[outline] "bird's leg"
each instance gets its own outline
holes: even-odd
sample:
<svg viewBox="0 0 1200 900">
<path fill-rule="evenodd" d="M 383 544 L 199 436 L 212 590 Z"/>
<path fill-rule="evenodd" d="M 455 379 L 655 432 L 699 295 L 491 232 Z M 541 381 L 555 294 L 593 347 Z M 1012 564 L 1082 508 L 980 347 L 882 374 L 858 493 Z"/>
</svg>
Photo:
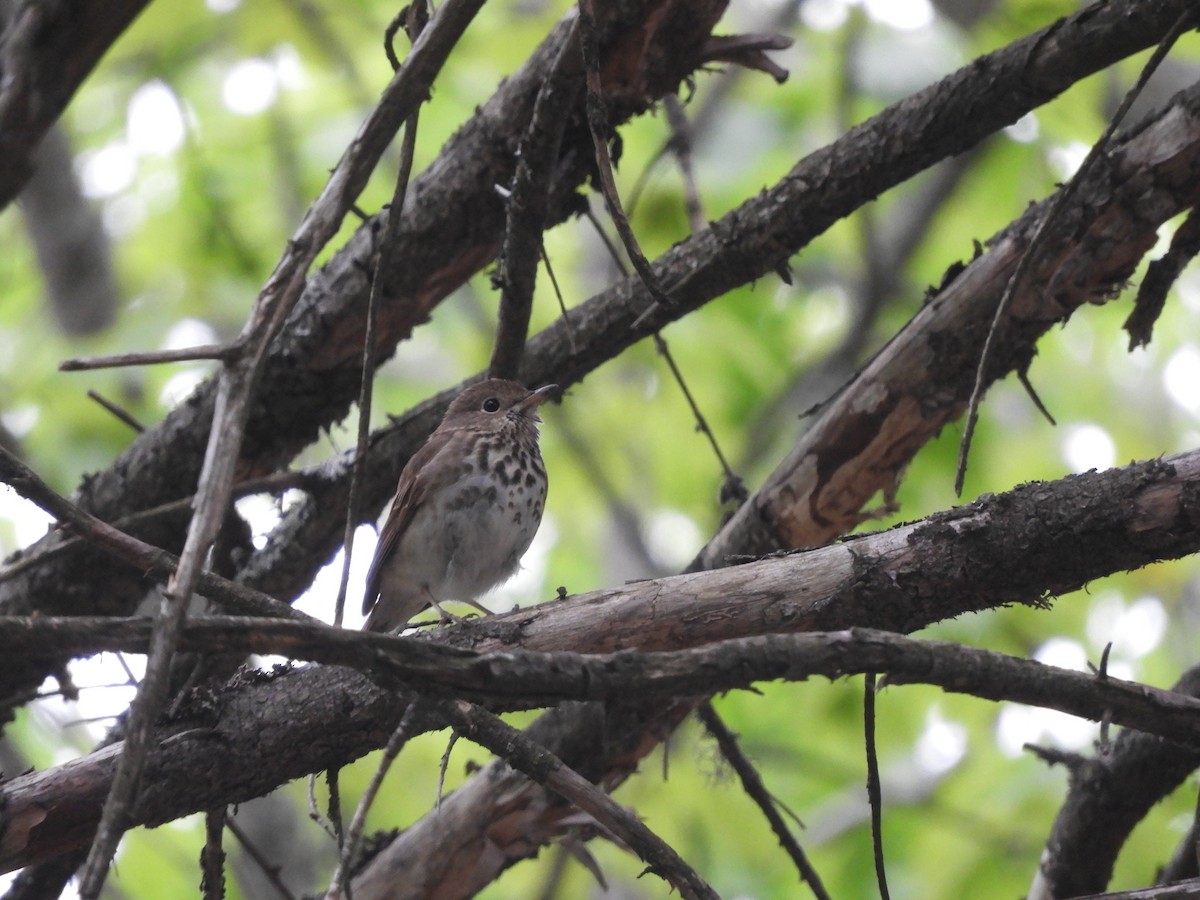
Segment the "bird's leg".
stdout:
<svg viewBox="0 0 1200 900">
<path fill-rule="evenodd" d="M 441 624 L 454 623 L 462 623 L 467 620 L 445 610 L 427 587 L 424 590 L 432 607 L 436 609 L 441 618 Z M 493 613 L 481 604 L 473 599 L 465 599 L 460 601 L 476 608 L 485 615 L 492 615 Z"/>
<path fill-rule="evenodd" d="M 456 623 L 461 623 L 465 621 L 462 618 L 444 609 L 433 595 L 426 589 L 429 600 L 431 604 L 437 611 L 441 618 L 441 624 Z"/>
<path fill-rule="evenodd" d="M 485 615 L 493 615 L 494 613 L 475 600 L 462 600 L 462 602 L 474 607 Z"/>
</svg>

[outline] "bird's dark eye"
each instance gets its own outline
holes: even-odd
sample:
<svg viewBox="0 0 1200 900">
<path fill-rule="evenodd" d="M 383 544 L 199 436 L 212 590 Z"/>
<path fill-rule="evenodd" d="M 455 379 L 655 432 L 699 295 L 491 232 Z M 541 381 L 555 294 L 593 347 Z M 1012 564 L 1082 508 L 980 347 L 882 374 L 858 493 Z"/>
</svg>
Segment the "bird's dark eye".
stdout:
<svg viewBox="0 0 1200 900">
<path fill-rule="evenodd" d="M 485 400 L 482 405 L 482 409 L 486 412 L 491 413 L 496 412 L 500 407 L 500 401 L 493 397 Z"/>
</svg>

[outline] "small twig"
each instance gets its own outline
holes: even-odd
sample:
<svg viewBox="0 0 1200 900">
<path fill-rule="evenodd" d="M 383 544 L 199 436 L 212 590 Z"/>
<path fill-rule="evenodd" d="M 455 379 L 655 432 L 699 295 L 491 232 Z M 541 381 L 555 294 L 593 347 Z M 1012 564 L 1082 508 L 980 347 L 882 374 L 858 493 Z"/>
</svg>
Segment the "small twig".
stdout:
<svg viewBox="0 0 1200 900">
<path fill-rule="evenodd" d="M 724 478 L 720 493 L 720 502 L 724 504 L 732 499 L 741 504 L 749 496 L 744 482 L 732 469 L 723 453 L 715 436 L 698 406 L 661 333 L 655 332 L 652 336 L 656 350 L 665 360 L 675 380 L 685 397 L 696 423 L 697 430 L 706 436 L 723 470 Z M 623 275 L 628 274 L 615 247 L 608 240 L 595 217 L 589 214 L 589 219 L 597 230 L 609 251 L 614 263 Z"/>
<path fill-rule="evenodd" d="M 367 815 L 392 764 L 407 742 L 418 731 L 414 727 L 422 705 L 422 699 L 413 694 L 408 698 L 408 705 L 400 721 L 384 749 L 378 766 L 360 800 L 350 823 L 326 899 L 334 900 L 344 895 L 349 897 L 349 873 L 359 849 Z"/>
<path fill-rule="evenodd" d="M 223 833 L 226 820 L 226 810 L 223 806 L 208 811 L 205 816 L 205 843 L 201 853 L 201 889 L 204 900 L 222 900 L 225 896 L 225 878 L 224 865 L 226 856 L 222 846 Z"/>
<path fill-rule="evenodd" d="M 291 892 L 281 878 L 281 867 L 277 865 L 272 865 L 232 816 L 226 819 L 226 826 L 252 861 L 256 864 L 267 880 L 278 892 L 284 900 L 296 900 L 296 895 Z"/>
<path fill-rule="evenodd" d="M 623 277 L 628 275 L 628 270 L 622 259 L 619 249 L 605 230 L 597 215 L 589 203 L 584 214 L 605 247 L 617 270 Z"/>
<path fill-rule="evenodd" d="M 1105 646 L 1102 653 L 1100 664 L 1096 671 L 1097 677 L 1101 680 L 1106 680 L 1109 678 L 1108 667 L 1109 660 L 1113 644 L 1110 640 Z"/>
<path fill-rule="evenodd" d="M 555 433 L 566 448 L 573 456 L 572 465 L 586 480 L 593 492 L 601 498 L 607 510 L 607 516 L 617 538 L 635 558 L 641 574 L 650 577 L 669 574 L 651 552 L 646 542 L 638 509 L 622 492 L 599 459 L 591 442 L 585 440 L 576 428 L 571 408 L 565 407 L 555 421 Z"/>
<path fill-rule="evenodd" d="M 62 361 L 59 365 L 59 370 L 65 372 L 103 369 L 191 361 L 225 361 L 235 356 L 240 348 L 236 345 L 221 345 L 211 344 L 173 350 L 135 352 L 102 356 L 73 358 Z"/>
<path fill-rule="evenodd" d="M 629 846 L 658 875 L 668 881 L 686 898 L 717 898 L 717 894 L 670 846 L 653 832 L 636 816 L 617 803 L 607 794 L 564 764 L 559 758 L 487 710 L 464 701 L 431 701 L 435 715 L 446 720 L 466 737 L 484 747 L 539 784 L 555 792 L 595 819 L 599 824 Z"/>
<path fill-rule="evenodd" d="M 402 29 L 412 42 L 429 21 L 429 8 L 424 0 L 417 1 L 400 9 L 385 28 L 383 44 L 385 55 L 394 73 L 400 70 L 401 62 L 395 50 L 395 38 Z"/>
<path fill-rule="evenodd" d="M 87 396 L 137 433 L 143 433 L 145 428 L 134 416 L 117 404 L 108 400 L 93 389 L 87 390 Z"/>
<path fill-rule="evenodd" d="M 569 311 L 565 304 L 562 292 L 558 282 L 549 256 L 543 243 L 540 249 L 540 255 L 549 278 L 558 303 L 563 320 L 566 326 L 568 345 L 571 355 L 577 354 L 577 349 L 575 331 L 569 315 Z"/>
<path fill-rule="evenodd" d="M 1100 720 L 1099 736 L 1097 742 L 1097 746 L 1101 752 L 1105 752 L 1110 746 L 1109 734 L 1112 720 L 1112 711 L 1106 709 Z M 1097 678 L 1102 681 L 1107 681 L 1109 677 L 1108 668 L 1113 642 L 1109 641 L 1103 649 L 1100 663 L 1096 673 Z"/>
<path fill-rule="evenodd" d="M 741 750 L 735 734 L 731 732 L 709 702 L 705 702 L 697 708 L 698 716 L 708 732 L 716 740 L 722 755 L 738 775 L 744 791 L 760 809 L 780 843 L 796 865 L 801 877 L 810 887 L 814 895 L 821 900 L 829 900 L 829 896 L 819 876 L 779 812 L 776 799 L 767 790 L 758 771 Z"/>
<path fill-rule="evenodd" d="M 34 692 L 28 695 L 28 701 L 39 701 L 59 697 L 77 702 L 81 691 L 120 688 L 125 688 L 132 685 L 127 681 L 120 682 L 96 683 L 68 689 L 60 688 L 43 692 Z M 93 719 L 79 719 L 67 724 L 109 720 L 117 716 L 98 716 Z"/>
<path fill-rule="evenodd" d="M 325 772 L 326 783 L 328 791 L 327 816 L 335 837 L 339 852 L 344 851 L 346 834 L 342 814 L 342 806 L 340 796 L 339 769 L 331 768 Z"/>
<path fill-rule="evenodd" d="M 1091 170 L 1104 155 L 1113 135 L 1150 78 L 1162 62 L 1196 13 L 1193 8 L 1182 13 L 1158 45 L 1134 84 L 1126 94 L 1102 135 L 1093 145 L 1072 178 L 1056 194 L 1050 206 L 1038 223 L 1023 254 L 1007 283 L 992 319 L 976 370 L 975 380 L 968 406 L 966 423 L 960 445 L 955 478 L 955 493 L 961 497 L 965 477 L 967 459 L 978 418 L 978 409 L 985 386 L 985 376 L 1001 321 L 1006 315 L 1013 299 L 1031 269 L 1038 261 L 1042 242 L 1050 224 L 1057 221 L 1062 211 Z"/>
<path fill-rule="evenodd" d="M 676 95 L 668 94 L 663 101 L 672 134 L 669 144 L 678 163 L 684 186 L 685 204 L 692 230 L 696 232 L 703 230 L 706 226 L 703 208 L 692 162 L 692 140 L 689 124 L 681 103 Z"/>
<path fill-rule="evenodd" d="M 1030 381 L 1028 375 L 1028 368 L 1024 366 L 1016 371 L 1017 376 L 1020 382 L 1030 399 L 1038 410 L 1053 427 L 1057 425 L 1055 417 L 1051 414 L 1045 405 L 1034 387 Z"/>
<path fill-rule="evenodd" d="M 355 458 L 347 502 L 347 512 L 343 541 L 343 564 L 335 603 L 334 624 L 340 627 L 343 622 L 351 561 L 361 505 L 362 484 L 365 478 L 367 453 L 370 437 L 370 421 L 373 393 L 377 319 L 384 284 L 396 243 L 395 236 L 402 215 L 412 168 L 420 108 L 414 110 L 405 122 L 398 175 L 387 217 L 379 243 L 369 294 L 363 346 Z M 388 27 L 385 43 L 386 52 L 395 70 L 401 68 L 391 44 L 397 28 L 404 24 L 413 43 L 428 20 L 428 12 L 424 0 L 416 0 L 399 14 Z"/>
<path fill-rule="evenodd" d="M 435 808 L 440 811 L 444 791 L 445 779 L 448 769 L 453 749 L 459 739 L 459 734 L 452 730 L 447 741 L 446 747 L 440 760 Z"/>
<path fill-rule="evenodd" d="M 723 470 L 724 478 L 720 493 L 720 501 L 723 505 L 731 500 L 741 505 L 747 498 L 748 493 L 743 480 L 732 469 L 720 448 L 716 438 L 699 408 L 672 356 L 665 340 L 657 331 L 653 336 L 656 349 L 666 361 L 690 408 L 698 430 L 705 435 Z"/>
<path fill-rule="evenodd" d="M 327 835 L 330 839 L 341 845 L 332 823 L 321 810 L 316 793 L 317 773 L 312 773 L 306 780 L 306 795 L 309 818 L 319 826 Z"/>
<path fill-rule="evenodd" d="M 865 675 L 864 686 L 864 724 L 865 750 L 867 769 L 867 791 L 871 814 L 872 839 L 874 863 L 881 900 L 889 900 L 883 845 L 882 826 L 882 806 L 881 787 L 875 733 L 876 674 L 868 671 Z"/>
<path fill-rule="evenodd" d="M 1078 752 L 1051 747 L 1045 747 L 1030 742 L 1022 745 L 1022 749 L 1034 755 L 1049 765 L 1064 765 L 1073 775 L 1093 765 L 1093 761 Z"/>
<path fill-rule="evenodd" d="M 138 680 L 129 665 L 123 653 L 115 653 L 118 663 L 125 673 L 127 678 L 126 685 L 136 685 Z"/>
<path fill-rule="evenodd" d="M 663 105 L 667 113 L 670 134 L 642 170 L 629 192 L 626 212 L 629 217 L 634 216 L 639 202 L 650 182 L 651 175 L 660 162 L 669 154 L 673 155 L 679 165 L 684 184 L 686 209 L 692 231 L 701 231 L 706 225 L 692 164 L 692 144 L 691 129 L 681 102 L 676 94 L 668 94 L 663 99 Z"/>
<path fill-rule="evenodd" d="M 631 326 L 636 329 L 644 318 L 659 306 L 670 308 L 673 303 L 660 285 L 648 261 L 642 252 L 622 207 L 613 174 L 612 162 L 608 147 L 609 125 L 600 72 L 600 57 L 595 23 L 594 0 L 581 0 L 578 6 L 580 41 L 586 74 L 587 96 L 586 106 L 588 123 L 595 151 L 599 180 L 611 217 L 631 262 L 654 301 L 645 313 Z"/>
</svg>

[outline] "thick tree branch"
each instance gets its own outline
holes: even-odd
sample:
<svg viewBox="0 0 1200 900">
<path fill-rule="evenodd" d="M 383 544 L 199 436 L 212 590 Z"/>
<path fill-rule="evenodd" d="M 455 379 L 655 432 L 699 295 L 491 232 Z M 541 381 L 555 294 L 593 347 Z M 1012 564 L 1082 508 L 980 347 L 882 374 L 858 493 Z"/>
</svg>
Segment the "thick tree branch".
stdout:
<svg viewBox="0 0 1200 900">
<path fill-rule="evenodd" d="M 747 687 L 757 681 L 832 678 L 874 672 L 890 675 L 890 684 L 930 683 L 952 692 L 1055 709 L 1098 722 L 1107 715 L 1112 722 L 1175 740 L 1200 742 L 1200 699 L 1117 679 L 1059 669 L 1036 662 L 943 641 L 917 640 L 873 629 L 736 637 L 686 650 L 648 652 L 634 648 L 598 654 L 586 646 L 554 651 L 464 651 L 429 641 L 348 631 L 318 624 L 208 616 L 188 621 L 181 635 L 180 650 L 204 653 L 269 654 L 355 668 L 386 689 L 398 683 L 419 684 L 431 696 L 464 699 L 502 712 L 583 700 L 618 700 L 635 692 L 644 699 L 710 694 Z M 0 619 L 0 649 L 9 655 L 85 656 L 102 650 L 143 653 L 149 648 L 150 624 L 144 619 L 76 618 L 52 620 Z M 435 715 L 429 728 L 444 725 Z"/>
<path fill-rule="evenodd" d="M 148 0 L 47 0 L 22 4 L 9 22 L 5 23 L 0 42 L 0 161 L 0 210 L 15 198 L 33 171 L 35 150 L 76 90 L 115 41 L 148 4 Z"/>
<path fill-rule="evenodd" d="M 274 621 L 198 622 L 185 626 L 180 647 L 259 648 L 363 666 L 382 679 L 445 686 L 449 694 L 496 702 L 503 708 L 581 697 L 642 697 L 661 713 L 664 695 L 702 695 L 762 678 L 796 678 L 873 670 L 983 696 L 1031 702 L 1188 738 L 1197 735 L 1196 704 L 1138 686 L 1076 673 L 1046 675 L 1047 667 L 990 653 L 878 635 L 804 635 L 727 639 L 800 630 L 879 626 L 906 631 L 958 612 L 1036 599 L 1108 573 L 1200 549 L 1200 450 L 1168 460 L 1029 485 L 920 522 L 843 544 L 717 571 L 655 580 L 443 631 L 443 640 L 474 639 L 483 656 L 423 641 Z M 213 703 L 194 703 L 158 739 L 134 819 L 149 825 L 258 795 L 291 778 L 348 762 L 385 742 L 399 720 L 401 703 L 369 678 L 342 668 L 319 667 L 261 680 L 245 676 Z M 87 837 L 112 772 L 113 751 L 108 747 L 79 762 L 10 783 L 11 813 L 0 846 L 12 848 L 9 867 L 67 850 Z M 0 620 L 0 660 L 32 645 L 53 656 L 89 652 L 104 647 L 146 647 L 147 626 L 134 622 Z M 594 653 L 636 647 L 647 651 L 690 644 L 700 648 L 648 655 L 620 651 L 610 658 L 521 655 L 513 646 Z M 439 823 L 450 828 L 474 813 L 446 807 L 483 801 L 489 786 L 459 792 L 444 803 Z M 629 619 L 639 624 L 616 646 L 593 621 L 598 609 L 610 625 Z M 529 797 L 530 827 L 553 831 L 557 819 L 551 808 Z M 611 761 L 604 755 L 576 766 L 594 780 Z M 402 848 L 380 865 L 388 872 L 412 863 Z M 569 753 L 594 754 L 599 743 L 576 734 L 583 743 Z M 622 726 L 636 735 L 646 723 L 636 714 Z M 406 832 L 405 841 L 421 840 L 425 823 Z M 592 621 L 583 631 L 548 625 Z"/>
<path fill-rule="evenodd" d="M 184 644 L 198 648 L 288 650 L 306 641 L 310 657 L 352 661 L 392 675 L 413 675 L 449 689 L 447 695 L 471 694 L 500 710 L 523 706 L 522 694 L 546 698 L 614 698 L 634 692 L 649 699 L 679 692 L 729 690 L 763 680 L 803 680 L 817 675 L 832 678 L 872 671 L 890 674 L 892 683 L 923 683 L 984 698 L 1037 705 L 1096 720 L 1105 719 L 1179 741 L 1200 742 L 1200 701 L 1190 695 L 1059 668 L 946 642 L 918 640 L 871 630 L 736 639 L 692 651 L 601 656 L 557 653 L 456 654 L 431 646 L 413 662 L 414 641 L 375 635 L 340 636 L 337 629 L 271 620 L 248 623 L 259 633 L 247 640 L 248 630 L 234 622 L 191 622 L 185 627 Z M 0 790 L 8 818 L 0 843 L 6 849 L 0 867 L 8 869 L 67 848 L 56 842 L 83 827 L 80 818 L 99 811 L 100 784 L 111 775 L 111 752 L 108 747 L 62 767 L 13 779 Z M 342 670 L 298 671 L 282 678 L 243 679 L 226 690 L 216 708 L 199 706 L 187 714 L 213 721 L 179 723 L 164 731 L 153 765 L 186 768 L 185 756 L 207 770 L 211 755 L 253 753 L 254 735 L 241 733 L 243 727 L 282 727 L 273 713 L 242 723 L 233 714 L 251 694 L 262 704 L 275 703 L 290 686 L 318 671 L 323 679 L 342 686 L 350 675 Z M 145 650 L 150 635 L 144 622 L 107 620 L 100 644 L 114 649 Z M 143 810 L 149 822 L 169 820 L 195 810 L 184 804 L 202 802 L 190 792 L 181 799 L 161 785 L 153 805 Z M 24 624 L 35 641 L 57 626 L 51 623 L 9 623 L 0 632 L 2 646 L 12 653 Z M 380 717 L 390 717 L 389 692 L 363 681 L 358 689 Z M 227 795 L 236 773 L 230 772 L 204 794 L 223 803 L 249 799 Z M 346 709 L 334 726 L 365 727 L 357 709 Z M 78 623 L 57 623 L 62 633 L 82 638 Z M 431 719 L 422 728 L 440 727 Z"/>
</svg>

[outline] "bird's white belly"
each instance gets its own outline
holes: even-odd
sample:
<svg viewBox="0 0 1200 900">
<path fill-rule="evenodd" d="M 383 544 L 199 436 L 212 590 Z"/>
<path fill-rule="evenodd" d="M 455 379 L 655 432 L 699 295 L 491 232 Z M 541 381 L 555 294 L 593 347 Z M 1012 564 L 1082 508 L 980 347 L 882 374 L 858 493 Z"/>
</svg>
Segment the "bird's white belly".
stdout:
<svg viewBox="0 0 1200 900">
<path fill-rule="evenodd" d="M 536 531 L 546 492 L 520 483 L 509 489 L 501 489 L 493 478 L 473 474 L 460 479 L 446 491 L 440 504 L 427 504 L 418 511 L 396 556 L 388 567 L 409 582 L 421 584 L 438 600 L 472 600 L 509 578 L 516 570 Z"/>
</svg>

